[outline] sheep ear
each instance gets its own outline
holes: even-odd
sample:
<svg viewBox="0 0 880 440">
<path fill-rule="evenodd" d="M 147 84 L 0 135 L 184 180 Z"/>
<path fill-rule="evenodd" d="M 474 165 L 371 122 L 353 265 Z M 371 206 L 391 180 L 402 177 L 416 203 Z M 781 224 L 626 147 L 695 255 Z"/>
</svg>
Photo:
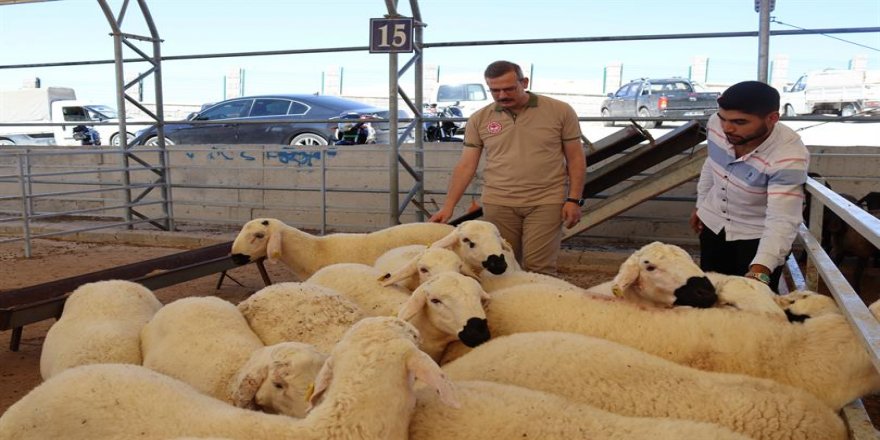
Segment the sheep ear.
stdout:
<svg viewBox="0 0 880 440">
<path fill-rule="evenodd" d="M 249 370 L 241 370 L 237 376 L 236 380 L 231 386 L 231 400 L 233 405 L 240 408 L 253 409 L 258 409 L 255 399 L 257 391 L 266 379 L 268 375 L 268 365 L 263 364 L 254 367 Z"/>
<path fill-rule="evenodd" d="M 466 263 L 462 263 L 461 268 L 461 273 L 466 276 L 473 278 L 476 280 L 480 280 L 480 275 L 474 272 L 472 268 Z"/>
<path fill-rule="evenodd" d="M 382 286 L 386 287 L 397 282 L 408 278 L 417 272 L 417 267 L 420 255 L 413 258 L 405 265 L 393 273 L 392 273 L 382 278 Z"/>
<path fill-rule="evenodd" d="M 612 281 L 612 286 L 620 289 L 625 290 L 637 280 L 639 276 L 639 268 L 638 261 L 641 255 L 633 254 L 622 263 L 617 274 Z"/>
<path fill-rule="evenodd" d="M 455 229 L 446 236 L 436 241 L 429 246 L 431 248 L 444 248 L 448 249 L 453 247 L 453 245 L 457 242 L 458 238 L 458 231 L 459 230 Z"/>
<path fill-rule="evenodd" d="M 320 398 L 329 386 L 330 382 L 332 381 L 333 369 L 333 359 L 332 356 L 326 359 L 321 369 L 316 376 L 315 381 L 310 394 L 305 397 L 309 403 L 307 413 L 315 407 Z"/>
<path fill-rule="evenodd" d="M 270 262 L 274 262 L 282 257 L 282 232 L 279 230 L 273 232 L 267 231 L 269 238 L 267 246 L 267 258 Z"/>
<path fill-rule="evenodd" d="M 451 407 L 456 408 L 462 407 L 458 401 L 453 383 L 449 379 L 432 358 L 420 350 L 412 350 L 406 362 L 407 370 L 417 379 L 432 387 L 437 391 L 442 402 Z"/>
<path fill-rule="evenodd" d="M 400 320 L 408 321 L 420 312 L 425 306 L 427 299 L 427 294 L 424 285 L 418 287 L 401 307 L 397 316 Z"/>
</svg>

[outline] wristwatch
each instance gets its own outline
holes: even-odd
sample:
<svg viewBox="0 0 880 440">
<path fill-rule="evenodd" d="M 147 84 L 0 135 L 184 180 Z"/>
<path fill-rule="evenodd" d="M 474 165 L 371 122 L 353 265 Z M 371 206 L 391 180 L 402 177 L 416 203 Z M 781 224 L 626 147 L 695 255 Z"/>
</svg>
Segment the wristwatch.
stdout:
<svg viewBox="0 0 880 440">
<path fill-rule="evenodd" d="M 585 199 L 581 198 L 580 199 L 569 197 L 565 199 L 565 202 L 569 202 L 576 203 L 578 206 L 583 207 L 585 202 Z"/>
<path fill-rule="evenodd" d="M 769 285 L 769 284 L 771 280 L 770 275 L 764 273 L 758 272 L 749 272 L 745 274 L 745 277 L 752 278 L 757 280 L 765 284 Z"/>
</svg>

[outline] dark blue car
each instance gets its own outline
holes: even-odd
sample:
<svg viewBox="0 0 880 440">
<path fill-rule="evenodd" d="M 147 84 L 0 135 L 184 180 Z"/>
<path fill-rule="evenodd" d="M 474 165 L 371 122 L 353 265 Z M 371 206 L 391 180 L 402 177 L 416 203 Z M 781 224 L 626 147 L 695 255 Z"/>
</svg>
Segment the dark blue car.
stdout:
<svg viewBox="0 0 880 440">
<path fill-rule="evenodd" d="M 165 125 L 166 144 L 277 144 L 303 146 L 328 145 L 337 141 L 337 122 L 297 122 L 303 120 L 327 120 L 354 113 L 381 119 L 388 118 L 388 110 L 379 108 L 360 102 L 333 96 L 320 96 L 304 94 L 282 94 L 234 98 L 211 105 L 190 117 L 189 121 L 208 121 L 212 123 L 170 123 Z M 140 145 L 155 146 L 159 143 L 155 126 L 137 132 L 135 144 Z M 376 141 L 380 143 L 388 143 L 388 123 L 372 123 L 377 132 Z M 409 116 L 401 110 L 399 117 L 404 118 Z"/>
</svg>

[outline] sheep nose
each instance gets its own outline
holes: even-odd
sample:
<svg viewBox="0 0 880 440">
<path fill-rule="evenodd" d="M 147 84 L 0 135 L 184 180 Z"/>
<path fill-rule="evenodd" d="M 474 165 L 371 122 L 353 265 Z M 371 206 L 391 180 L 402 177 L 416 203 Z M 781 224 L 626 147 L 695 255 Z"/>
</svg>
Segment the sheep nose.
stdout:
<svg viewBox="0 0 880 440">
<path fill-rule="evenodd" d="M 250 262 L 250 257 L 247 255 L 238 253 L 236 254 L 232 254 L 231 257 L 234 263 L 238 265 L 242 265 L 247 264 Z"/>
<path fill-rule="evenodd" d="M 467 322 L 463 330 L 458 333 L 459 338 L 463 344 L 469 347 L 475 347 L 490 339 L 491 336 L 488 327 L 486 319 L 472 317 Z"/>
<path fill-rule="evenodd" d="M 505 272 L 507 268 L 507 264 L 503 255 L 489 255 L 486 260 L 481 265 L 492 273 L 492 274 L 499 275 Z"/>
<path fill-rule="evenodd" d="M 690 306 L 698 308 L 708 308 L 713 306 L 717 301 L 717 295 L 714 287 L 707 277 L 690 277 L 684 285 L 675 290 L 676 301 L 672 304 L 675 306 Z"/>
</svg>

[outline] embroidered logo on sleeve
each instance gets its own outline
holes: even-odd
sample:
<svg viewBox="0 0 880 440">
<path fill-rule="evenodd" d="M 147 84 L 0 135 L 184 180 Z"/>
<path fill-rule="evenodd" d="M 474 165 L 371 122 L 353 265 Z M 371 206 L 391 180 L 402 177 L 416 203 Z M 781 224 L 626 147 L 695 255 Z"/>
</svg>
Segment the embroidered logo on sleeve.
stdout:
<svg viewBox="0 0 880 440">
<path fill-rule="evenodd" d="M 488 130 L 490 134 L 496 134 L 500 133 L 502 129 L 502 125 L 500 122 L 496 121 L 492 121 L 487 124 L 487 130 Z"/>
</svg>

